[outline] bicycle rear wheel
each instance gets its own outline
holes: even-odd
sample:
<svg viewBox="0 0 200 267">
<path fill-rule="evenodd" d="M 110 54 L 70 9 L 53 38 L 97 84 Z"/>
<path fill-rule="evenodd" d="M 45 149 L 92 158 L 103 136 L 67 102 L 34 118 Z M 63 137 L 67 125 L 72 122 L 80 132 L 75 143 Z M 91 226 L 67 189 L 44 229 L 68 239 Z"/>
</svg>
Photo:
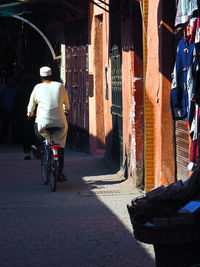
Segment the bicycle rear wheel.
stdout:
<svg viewBox="0 0 200 267">
<path fill-rule="evenodd" d="M 51 168 L 50 179 L 51 191 L 54 191 L 55 193 L 57 186 L 58 170 L 58 161 L 53 158 L 53 156 L 52 154 L 51 161 Z"/>
<path fill-rule="evenodd" d="M 48 185 L 49 181 L 48 172 L 48 153 L 47 149 L 45 149 L 45 153 L 44 158 L 41 159 L 41 170 L 43 183 L 46 185 Z"/>
</svg>

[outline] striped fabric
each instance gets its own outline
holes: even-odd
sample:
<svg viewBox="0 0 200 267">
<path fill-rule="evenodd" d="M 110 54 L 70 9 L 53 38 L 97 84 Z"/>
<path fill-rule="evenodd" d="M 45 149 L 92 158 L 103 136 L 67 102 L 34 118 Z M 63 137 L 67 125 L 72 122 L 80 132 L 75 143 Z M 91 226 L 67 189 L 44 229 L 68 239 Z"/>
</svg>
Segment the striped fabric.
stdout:
<svg viewBox="0 0 200 267">
<path fill-rule="evenodd" d="M 199 9 L 198 8 L 197 0 L 179 0 L 177 4 L 177 9 L 175 22 L 175 26 L 186 23 L 190 18 L 195 10 Z"/>
</svg>

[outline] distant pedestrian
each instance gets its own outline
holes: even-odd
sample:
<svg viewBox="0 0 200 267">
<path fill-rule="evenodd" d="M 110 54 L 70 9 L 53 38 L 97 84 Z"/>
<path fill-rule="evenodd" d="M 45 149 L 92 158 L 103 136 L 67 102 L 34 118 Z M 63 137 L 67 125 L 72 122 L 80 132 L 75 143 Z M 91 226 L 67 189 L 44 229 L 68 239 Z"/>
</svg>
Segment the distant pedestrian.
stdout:
<svg viewBox="0 0 200 267">
<path fill-rule="evenodd" d="M 19 140 L 22 145 L 24 152 L 26 155 L 23 159 L 27 160 L 31 159 L 31 144 L 35 144 L 34 123 L 35 119 L 34 117 L 30 118 L 27 118 L 26 114 L 27 110 L 27 107 L 32 90 L 33 86 L 33 82 L 31 78 L 32 78 L 30 74 L 26 73 L 26 74 L 22 75 L 22 77 L 19 84 L 19 90 L 17 91 L 16 100 L 15 102 L 17 105 L 15 114 L 17 122 L 17 135 Z"/>
<path fill-rule="evenodd" d="M 17 88 L 16 81 L 13 77 L 9 77 L 7 80 L 6 84 L 0 88 L 0 108 L 1 128 L 0 139 L 1 143 L 9 142 L 12 141 L 13 137 L 13 131 L 15 120 L 15 109 L 14 111 L 15 104 L 15 100 L 17 92 Z"/>
</svg>

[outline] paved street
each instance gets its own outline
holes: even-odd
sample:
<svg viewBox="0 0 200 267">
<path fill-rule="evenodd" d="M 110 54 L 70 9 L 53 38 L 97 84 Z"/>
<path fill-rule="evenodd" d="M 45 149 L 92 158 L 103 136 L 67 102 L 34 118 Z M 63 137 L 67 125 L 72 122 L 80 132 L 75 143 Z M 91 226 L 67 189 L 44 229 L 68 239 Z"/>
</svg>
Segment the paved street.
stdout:
<svg viewBox="0 0 200 267">
<path fill-rule="evenodd" d="M 0 145 L 0 166 L 1 170 L 0 181 L 0 267 L 38 267 L 42 266 L 90 267 L 102 266 L 125 267 L 151 267 L 155 266 L 153 246 L 136 242 L 132 233 L 132 228 L 126 206 L 142 192 L 133 188 L 130 181 L 123 181 L 122 177 L 108 161 L 83 153 L 65 150 L 65 172 L 69 178 L 67 182 L 58 184 L 57 192 L 51 192 L 49 187 L 42 184 L 40 172 L 40 161 L 36 160 L 25 161 L 21 146 L 4 146 Z"/>
</svg>

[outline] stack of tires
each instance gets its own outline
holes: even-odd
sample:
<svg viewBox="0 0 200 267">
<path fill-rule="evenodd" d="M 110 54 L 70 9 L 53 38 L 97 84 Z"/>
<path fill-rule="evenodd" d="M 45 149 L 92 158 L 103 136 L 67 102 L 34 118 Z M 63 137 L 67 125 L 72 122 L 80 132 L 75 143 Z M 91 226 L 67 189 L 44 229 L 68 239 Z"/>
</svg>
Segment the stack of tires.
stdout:
<svg viewBox="0 0 200 267">
<path fill-rule="evenodd" d="M 133 200 L 130 206 L 127 206 L 134 232 L 135 239 L 145 243 L 153 244 L 154 248 L 156 263 L 156 267 L 185 267 L 200 266 L 200 186 L 200 172 L 198 170 L 193 172 L 190 178 L 184 182 L 180 181 L 169 185 L 159 187 L 147 193 L 145 197 L 138 198 Z"/>
</svg>

